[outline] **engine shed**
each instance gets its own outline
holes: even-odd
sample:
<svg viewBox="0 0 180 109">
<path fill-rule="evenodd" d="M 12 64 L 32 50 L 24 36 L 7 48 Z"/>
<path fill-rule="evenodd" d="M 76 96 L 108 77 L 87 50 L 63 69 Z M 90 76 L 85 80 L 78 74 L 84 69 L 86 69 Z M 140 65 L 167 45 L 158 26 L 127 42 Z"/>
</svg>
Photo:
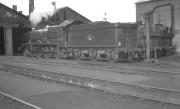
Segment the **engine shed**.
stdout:
<svg viewBox="0 0 180 109">
<path fill-rule="evenodd" d="M 13 5 L 13 9 L 10 8 L 1 3 L 0 4 L 0 55 L 7 55 L 9 56 L 16 55 L 20 54 L 20 50 L 19 49 L 21 46 L 23 42 L 23 37 L 25 33 L 26 32 L 31 29 L 30 24 L 30 23 L 27 16 L 23 15 L 22 12 L 17 12 L 17 6 L 15 5 Z"/>
</svg>

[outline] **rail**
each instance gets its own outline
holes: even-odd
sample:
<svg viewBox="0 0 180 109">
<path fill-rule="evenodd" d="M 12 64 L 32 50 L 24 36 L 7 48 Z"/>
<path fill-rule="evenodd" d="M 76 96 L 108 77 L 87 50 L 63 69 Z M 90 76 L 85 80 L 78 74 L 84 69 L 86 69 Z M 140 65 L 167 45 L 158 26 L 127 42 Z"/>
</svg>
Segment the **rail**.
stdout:
<svg viewBox="0 0 180 109">
<path fill-rule="evenodd" d="M 168 77 L 175 76 L 180 74 L 179 71 L 163 70 L 162 71 L 162 67 L 164 69 L 164 67 L 169 67 L 171 69 L 179 69 L 179 66 L 177 65 L 173 65 L 172 67 L 172 63 L 170 64 L 167 63 L 167 65 L 159 64 L 154 64 L 154 66 L 156 66 L 161 67 L 161 70 L 159 68 L 158 70 L 152 69 L 148 69 L 148 70 L 144 68 L 139 69 L 134 67 L 133 68 L 129 67 L 124 67 L 119 64 L 116 64 L 116 65 L 112 63 L 98 62 L 82 61 L 78 61 L 72 62 L 72 61 L 67 63 L 65 62 L 54 62 L 47 60 L 38 60 L 35 58 L 31 58 L 32 62 L 31 61 L 27 61 L 26 63 L 30 63 L 42 65 L 46 65 L 61 66 L 66 66 L 75 68 L 90 69 L 97 69 L 103 71 L 112 71 L 117 73 L 137 75 L 154 76 L 163 76 Z M 147 63 L 139 64 L 141 63 L 136 63 L 136 65 L 145 66 L 149 66 L 150 64 L 153 68 L 152 64 Z M 24 63 L 23 62 L 25 61 L 21 61 L 21 59 L 7 59 L 16 62 Z M 99 67 L 105 68 L 103 69 L 99 69 Z M 84 66 L 85 63 L 88 66 Z"/>
<path fill-rule="evenodd" d="M 19 104 L 25 108 L 23 109 L 43 109 L 39 107 L 29 103 L 18 98 L 12 96 L 6 93 L 0 91 L 0 93 L 1 99 L 0 100 L 4 100 L 9 101 L 10 103 L 10 100 L 12 105 L 12 103 Z"/>
</svg>

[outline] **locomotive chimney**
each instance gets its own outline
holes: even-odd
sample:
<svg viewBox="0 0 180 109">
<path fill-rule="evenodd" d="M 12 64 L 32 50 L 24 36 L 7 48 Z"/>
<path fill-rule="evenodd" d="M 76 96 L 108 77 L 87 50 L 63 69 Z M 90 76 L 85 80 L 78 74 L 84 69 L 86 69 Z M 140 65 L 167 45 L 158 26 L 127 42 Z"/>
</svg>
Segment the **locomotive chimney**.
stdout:
<svg viewBox="0 0 180 109">
<path fill-rule="evenodd" d="M 32 12 L 33 12 L 34 8 L 34 0 L 29 0 L 29 17 Z"/>
</svg>

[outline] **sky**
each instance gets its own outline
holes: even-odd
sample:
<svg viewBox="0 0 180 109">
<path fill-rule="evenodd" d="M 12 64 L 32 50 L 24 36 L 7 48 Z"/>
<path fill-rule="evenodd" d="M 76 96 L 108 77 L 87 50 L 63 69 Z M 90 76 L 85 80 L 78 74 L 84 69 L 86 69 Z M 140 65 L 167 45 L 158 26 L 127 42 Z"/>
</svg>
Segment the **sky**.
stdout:
<svg viewBox="0 0 180 109">
<path fill-rule="evenodd" d="M 45 11 L 49 9 L 47 8 L 52 8 L 51 2 L 55 1 L 56 2 L 56 6 L 57 8 L 61 8 L 67 6 L 71 8 L 77 12 L 84 16 L 92 21 L 101 21 L 105 17 L 104 13 L 106 13 L 106 17 L 107 21 L 112 22 L 135 22 L 136 20 L 136 13 L 135 2 L 137 2 L 137 0 L 34 0 L 35 2 L 35 8 L 37 8 L 40 10 Z M 23 14 L 28 15 L 29 9 L 29 0 L 0 0 L 0 2 L 11 8 L 13 4 L 17 5 L 18 12 L 19 11 L 23 11 Z"/>
</svg>

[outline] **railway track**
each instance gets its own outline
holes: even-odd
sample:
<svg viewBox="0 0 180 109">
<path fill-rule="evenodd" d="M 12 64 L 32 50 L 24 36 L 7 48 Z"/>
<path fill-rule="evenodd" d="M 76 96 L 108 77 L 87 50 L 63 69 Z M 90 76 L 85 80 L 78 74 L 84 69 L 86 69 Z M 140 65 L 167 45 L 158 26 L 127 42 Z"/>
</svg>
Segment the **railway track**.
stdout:
<svg viewBox="0 0 180 109">
<path fill-rule="evenodd" d="M 43 109 L 39 107 L 29 103 L 18 98 L 14 97 L 10 95 L 0 91 L 0 102 L 4 104 L 7 104 L 5 105 L 9 108 L 7 109 L 14 109 L 15 107 L 19 109 Z M 5 107 L 0 107 L 3 108 Z"/>
<path fill-rule="evenodd" d="M 99 90 L 108 93 L 115 94 L 119 96 L 126 96 L 136 98 L 143 101 L 155 102 L 160 104 L 160 105 L 164 106 L 165 109 L 179 109 L 180 107 L 180 91 L 178 90 L 173 90 L 160 88 L 152 87 L 148 87 L 141 85 L 132 84 L 124 83 L 119 83 L 106 80 L 101 80 L 97 78 L 92 78 L 77 76 L 73 75 L 63 74 L 63 72 L 58 72 L 58 73 L 46 71 L 39 70 L 33 69 L 25 68 L 9 65 L 1 65 L 0 70 L 16 73 L 22 75 L 29 76 L 31 77 L 49 81 L 52 81 L 58 83 L 60 82 L 61 83 L 69 84 L 78 86 L 83 87 L 89 88 L 93 90 Z"/>
<path fill-rule="evenodd" d="M 175 59 L 167 58 L 163 59 L 156 60 L 158 61 L 156 62 L 157 61 L 151 62 L 146 62 L 140 61 L 140 60 L 136 62 L 137 61 L 130 62 L 118 63 L 104 62 L 106 61 L 101 62 L 103 61 L 97 61 L 77 60 L 66 59 L 66 61 L 68 61 L 72 62 L 72 61 L 76 63 L 83 64 L 87 64 L 100 65 L 109 66 L 116 65 L 127 64 L 132 65 L 136 64 L 134 65 L 149 66 L 153 66 L 164 67 L 175 68 L 179 68 L 180 62 L 179 58 Z M 57 63 L 57 64 L 60 62 L 51 62 L 56 60 L 57 59 L 49 58 L 35 58 L 31 57 L 30 59 L 35 60 L 46 62 L 48 61 L 50 63 Z M 176 62 L 174 61 L 171 60 L 176 60 Z M 12 59 L 14 58 L 9 58 Z M 175 58 L 174 56 L 173 58 Z M 61 60 L 63 60 L 62 58 Z"/>
<path fill-rule="evenodd" d="M 134 64 L 142 66 L 150 66 L 157 67 L 157 66 L 161 68 L 165 67 L 172 68 L 178 68 L 179 69 L 180 62 L 175 62 L 168 60 L 170 61 L 166 60 L 161 60 L 163 59 L 159 60 L 155 60 L 154 62 L 137 62 L 132 64 Z M 130 63 L 130 65 L 131 65 L 131 64 Z"/>
<path fill-rule="evenodd" d="M 8 59 L 12 61 L 24 63 L 25 62 L 31 64 L 47 65 L 58 66 L 63 66 L 76 68 L 87 69 L 100 70 L 104 71 L 108 71 L 115 72 L 123 74 L 139 75 L 152 76 L 158 76 L 175 77 L 175 76 L 180 74 L 179 71 L 174 72 L 170 71 L 160 70 L 154 70 L 153 68 L 149 69 L 143 68 L 142 69 L 137 67 L 138 68 L 131 68 L 131 64 L 127 65 L 126 66 L 128 67 L 123 67 L 126 65 L 120 66 L 123 64 L 116 64 L 100 62 L 92 62 L 86 61 L 68 60 L 55 61 L 48 59 L 39 59 L 33 58 L 29 59 L 32 61 L 26 60 L 21 60 L 13 58 Z M 140 64 L 140 66 L 149 66 L 153 64 Z M 179 69 L 178 65 L 177 67 L 171 68 L 169 69 L 173 69 L 177 68 Z M 167 67 L 169 66 L 162 66 L 162 68 Z M 161 64 L 156 65 L 159 67 Z M 156 66 L 155 64 L 154 66 Z"/>
</svg>

